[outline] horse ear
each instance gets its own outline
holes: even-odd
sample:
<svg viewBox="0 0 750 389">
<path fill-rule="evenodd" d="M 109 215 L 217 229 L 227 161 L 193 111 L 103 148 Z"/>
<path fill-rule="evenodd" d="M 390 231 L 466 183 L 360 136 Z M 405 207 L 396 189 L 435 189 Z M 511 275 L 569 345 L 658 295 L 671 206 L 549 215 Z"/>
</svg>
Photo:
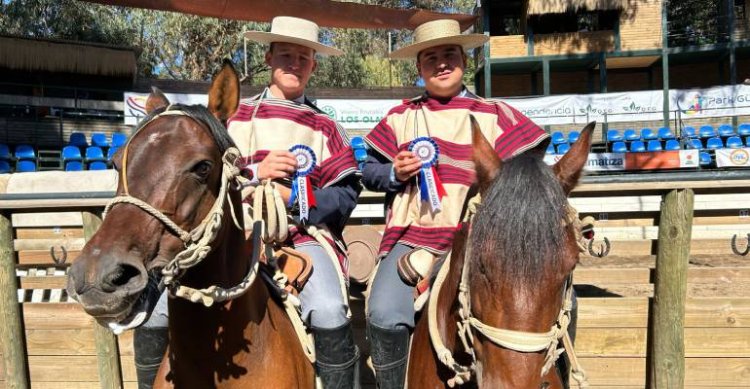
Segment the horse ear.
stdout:
<svg viewBox="0 0 750 389">
<path fill-rule="evenodd" d="M 579 139 L 573 144 L 568 152 L 562 157 L 558 163 L 554 165 L 554 171 L 566 194 L 569 194 L 578 183 L 583 169 L 587 161 L 590 148 L 592 141 L 592 134 L 597 122 L 591 122 L 581 131 Z"/>
<path fill-rule="evenodd" d="M 165 108 L 170 105 L 170 103 L 166 96 L 156 87 L 152 87 L 152 90 L 148 97 L 146 101 L 146 113 L 149 114 L 161 108 Z"/>
<path fill-rule="evenodd" d="M 211 113 L 221 121 L 226 121 L 234 114 L 238 107 L 240 96 L 240 85 L 239 78 L 230 60 L 225 59 L 221 70 L 214 76 L 209 93 L 208 108 Z"/>
<path fill-rule="evenodd" d="M 497 176 L 500 170 L 502 163 L 495 150 L 482 133 L 479 125 L 473 115 L 469 115 L 472 129 L 472 137 L 473 153 L 472 157 L 475 165 L 476 177 L 480 193 L 482 193 L 487 189 Z"/>
</svg>

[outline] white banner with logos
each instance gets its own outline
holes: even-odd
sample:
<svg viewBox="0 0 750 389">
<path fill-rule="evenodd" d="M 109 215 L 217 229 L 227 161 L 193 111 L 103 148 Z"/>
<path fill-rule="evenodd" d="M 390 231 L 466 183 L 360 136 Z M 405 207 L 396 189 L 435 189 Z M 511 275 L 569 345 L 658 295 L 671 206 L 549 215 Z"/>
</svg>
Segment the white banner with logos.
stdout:
<svg viewBox="0 0 750 389">
<path fill-rule="evenodd" d="M 520 111 L 540 125 L 575 125 L 576 129 L 593 120 L 613 123 L 622 122 L 662 120 L 664 96 L 661 90 L 648 91 L 626 92 L 579 95 L 562 95 L 535 97 L 500 99 Z M 673 119 L 678 112 L 683 119 L 750 115 L 750 85 L 737 85 L 699 89 L 670 91 L 670 114 Z M 336 120 L 346 129 L 371 129 L 384 117 L 391 108 L 401 103 L 401 100 L 393 99 L 372 100 L 368 99 L 320 99 L 315 102 L 320 109 Z M 125 110 L 125 124 L 135 125 L 140 117 L 145 116 L 145 102 L 147 94 L 126 92 L 124 96 Z M 207 104 L 207 95 L 190 94 L 166 94 L 172 103 L 197 104 Z"/>
<path fill-rule="evenodd" d="M 619 171 L 627 170 L 626 169 L 625 153 L 589 153 L 586 165 L 584 166 L 584 170 L 590 172 Z M 547 154 L 544 158 L 545 163 L 552 165 L 556 164 L 564 155 L 553 155 Z"/>
<path fill-rule="evenodd" d="M 736 149 L 719 149 L 715 150 L 716 160 L 717 167 L 746 167 L 750 166 L 750 148 L 740 148 Z"/>
</svg>

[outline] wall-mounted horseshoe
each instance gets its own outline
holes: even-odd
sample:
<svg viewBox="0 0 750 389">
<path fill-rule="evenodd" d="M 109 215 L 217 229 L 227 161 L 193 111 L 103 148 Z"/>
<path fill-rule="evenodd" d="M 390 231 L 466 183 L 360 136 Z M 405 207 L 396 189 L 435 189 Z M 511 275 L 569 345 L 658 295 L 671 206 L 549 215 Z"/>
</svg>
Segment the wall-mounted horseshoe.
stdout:
<svg viewBox="0 0 750 389">
<path fill-rule="evenodd" d="M 589 240 L 588 245 L 588 253 L 592 256 L 598 257 L 599 258 L 603 258 L 609 254 L 611 248 L 611 244 L 608 238 L 604 237 L 603 242 L 599 247 L 599 251 L 597 252 L 594 251 L 593 246 L 594 240 Z"/>
<path fill-rule="evenodd" d="M 62 256 L 60 257 L 57 256 L 54 246 L 50 246 L 50 254 L 52 258 L 53 261 L 58 265 L 63 265 L 66 263 L 67 257 L 67 252 L 64 246 L 60 246 L 60 248 L 62 252 Z"/>
<path fill-rule="evenodd" d="M 747 242 L 744 251 L 739 251 L 737 247 L 737 238 L 738 238 L 737 234 L 734 234 L 731 240 L 731 248 L 734 253 L 735 254 L 739 256 L 744 256 L 748 255 L 749 252 L 750 254 L 750 234 L 747 234 Z"/>
</svg>

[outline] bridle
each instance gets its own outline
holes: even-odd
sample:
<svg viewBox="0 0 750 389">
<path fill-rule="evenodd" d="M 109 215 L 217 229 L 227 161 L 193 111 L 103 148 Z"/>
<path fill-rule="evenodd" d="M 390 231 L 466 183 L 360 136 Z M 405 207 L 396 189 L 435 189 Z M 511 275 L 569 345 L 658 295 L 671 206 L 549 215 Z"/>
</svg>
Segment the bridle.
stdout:
<svg viewBox="0 0 750 389">
<path fill-rule="evenodd" d="M 220 191 L 209 212 L 199 225 L 190 231 L 184 230 L 162 212 L 144 201 L 129 194 L 127 172 L 128 148 L 134 138 L 149 124 L 159 118 L 169 116 L 188 116 L 199 122 L 200 120 L 186 112 L 173 109 L 170 105 L 163 112 L 156 115 L 142 125 L 129 139 L 123 150 L 121 179 L 125 193 L 115 197 L 107 204 L 103 213 L 103 219 L 115 204 L 125 203 L 133 205 L 160 221 L 166 228 L 177 236 L 184 243 L 184 249 L 178 253 L 162 269 L 162 284 L 169 288 L 171 294 L 194 302 L 200 302 L 209 308 L 215 302 L 221 302 L 233 299 L 242 295 L 249 289 L 258 273 L 259 262 L 259 251 L 254 249 L 250 268 L 247 273 L 237 285 L 227 288 L 214 285 L 201 289 L 195 289 L 180 284 L 179 280 L 184 274 L 186 270 L 199 264 L 212 251 L 212 245 L 221 228 L 224 215 L 224 204 L 228 203 L 235 227 L 244 230 L 237 220 L 229 191 L 238 189 L 237 181 L 240 171 L 235 162 L 239 156 L 239 150 L 233 147 L 227 148 L 222 157 L 222 170 Z M 253 228 L 254 234 L 257 229 L 259 235 L 262 228 Z"/>
<path fill-rule="evenodd" d="M 541 370 L 541 376 L 546 375 L 563 352 L 567 352 L 571 363 L 571 375 L 578 383 L 581 388 L 588 387 L 585 371 L 579 365 L 568 331 L 572 306 L 573 281 L 572 275 L 568 276 L 564 286 L 562 306 L 555 322 L 548 331 L 544 333 L 517 331 L 493 327 L 486 324 L 472 314 L 470 301 L 469 260 L 471 256 L 471 247 L 468 243 L 466 246 L 458 291 L 458 312 L 459 318 L 457 322 L 458 334 L 464 349 L 472 357 L 470 366 L 459 364 L 454 358 L 451 350 L 446 347 L 442 340 L 438 326 L 437 309 L 440 290 L 449 273 L 451 253 L 445 259 L 431 288 L 428 303 L 428 321 L 429 335 L 434 349 L 439 360 L 454 373 L 454 377 L 448 379 L 447 384 L 452 387 L 470 382 L 477 369 L 472 329 L 480 333 L 494 344 L 512 350 L 524 353 L 538 352 L 546 350 L 545 362 Z M 578 227 L 580 223 L 577 212 L 568 204 L 565 223 L 573 226 L 578 244 L 578 249 L 582 252 L 582 238 Z M 465 220 L 469 225 L 469 237 L 471 237 L 471 227 L 473 216 L 481 199 L 477 196 L 469 201 L 467 214 Z M 563 347 L 557 348 L 561 340 Z"/>
</svg>

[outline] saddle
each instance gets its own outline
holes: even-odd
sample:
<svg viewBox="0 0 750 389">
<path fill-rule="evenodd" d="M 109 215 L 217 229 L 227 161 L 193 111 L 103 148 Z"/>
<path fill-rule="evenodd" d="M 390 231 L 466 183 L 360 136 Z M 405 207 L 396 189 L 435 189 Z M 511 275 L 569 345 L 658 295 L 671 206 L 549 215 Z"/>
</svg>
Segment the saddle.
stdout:
<svg viewBox="0 0 750 389">
<path fill-rule="evenodd" d="M 275 260 L 275 264 L 287 278 L 287 282 L 284 288 L 287 292 L 291 293 L 296 296 L 300 293 L 311 276 L 313 269 L 311 256 L 289 247 L 281 247 L 276 249 L 273 255 Z M 265 255 L 261 257 L 261 263 L 271 269 L 274 269 L 274 264 L 270 263 L 268 258 Z"/>
</svg>

